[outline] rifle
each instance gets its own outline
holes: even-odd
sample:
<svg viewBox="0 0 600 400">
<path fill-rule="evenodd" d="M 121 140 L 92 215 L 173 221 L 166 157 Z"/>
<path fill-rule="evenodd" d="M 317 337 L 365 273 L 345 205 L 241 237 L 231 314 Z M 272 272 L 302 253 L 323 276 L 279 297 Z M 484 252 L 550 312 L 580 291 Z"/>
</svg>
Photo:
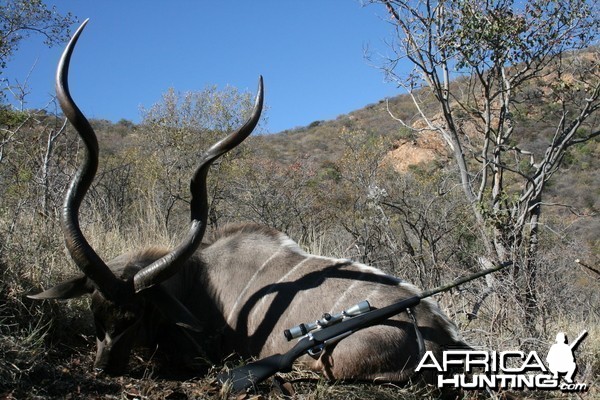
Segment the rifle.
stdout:
<svg viewBox="0 0 600 400">
<path fill-rule="evenodd" d="M 328 346 L 341 340 L 358 330 L 378 324 L 406 310 L 419 304 L 421 300 L 504 268 L 513 263 L 509 261 L 479 272 L 457 279 L 450 283 L 428 290 L 423 291 L 422 293 L 378 309 L 372 309 L 369 303 L 365 300 L 338 314 L 332 315 L 324 314 L 322 318 L 314 323 L 300 324 L 290 329 L 285 330 L 284 334 L 288 341 L 301 336 L 297 344 L 284 354 L 275 354 L 227 371 L 220 373 L 217 377 L 221 384 L 229 383 L 234 392 L 242 392 L 252 387 L 278 372 L 290 372 L 294 361 L 307 352 L 310 356 L 317 356 Z"/>
</svg>

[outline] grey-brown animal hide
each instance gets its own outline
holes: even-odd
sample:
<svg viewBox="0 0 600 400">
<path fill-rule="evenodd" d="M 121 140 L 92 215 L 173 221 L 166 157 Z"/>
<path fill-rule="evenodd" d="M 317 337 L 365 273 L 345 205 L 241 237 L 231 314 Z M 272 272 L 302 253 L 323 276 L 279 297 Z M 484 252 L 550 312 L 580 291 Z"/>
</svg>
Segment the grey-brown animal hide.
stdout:
<svg viewBox="0 0 600 400">
<path fill-rule="evenodd" d="M 206 245 L 181 268 L 180 272 L 160 285 L 166 291 L 170 293 L 197 317 L 206 336 L 197 343 L 206 343 L 206 347 L 195 348 L 190 340 L 176 331 L 186 328 L 179 328 L 158 312 L 145 310 L 146 320 L 151 315 L 152 320 L 141 323 L 135 336 L 145 338 L 145 346 L 153 346 L 158 342 L 157 331 L 179 336 L 177 345 L 173 346 L 173 340 L 161 340 L 161 346 L 171 343 L 169 347 L 174 353 L 206 357 L 214 363 L 233 353 L 246 357 L 262 357 L 287 351 L 295 343 L 286 341 L 282 331 L 301 322 L 314 320 L 324 312 L 335 313 L 362 300 L 368 300 L 372 306 L 381 307 L 419 293 L 415 287 L 383 273 L 377 269 L 347 260 L 322 257 L 307 254 L 284 234 L 266 227 L 252 224 L 230 225 L 218 232 L 211 243 Z M 307 357 L 303 360 L 309 368 L 323 372 L 329 379 L 347 379 L 405 381 L 410 377 L 419 360 L 419 348 L 412 319 L 405 313 L 401 313 L 384 324 L 357 332 L 326 351 L 317 361 Z M 464 346 L 456 328 L 431 300 L 424 300 L 413 311 L 427 349 L 439 354 L 443 348 Z M 123 274 L 124 270 L 136 271 L 162 255 L 161 251 L 145 251 L 140 253 L 121 256 L 109 263 L 123 279 L 132 274 Z M 97 292 L 93 300 L 98 303 L 105 301 Z M 103 369 L 122 371 L 123 365 L 113 369 L 104 364 Z M 104 349 L 98 348 L 99 360 Z"/>
<path fill-rule="evenodd" d="M 282 331 L 301 322 L 313 321 L 325 312 L 338 312 L 362 300 L 368 300 L 372 306 L 382 307 L 417 294 L 418 290 L 414 286 L 385 274 L 377 269 L 347 260 L 322 257 L 307 254 L 284 234 L 258 225 L 238 225 L 227 228 L 210 246 L 202 250 L 202 258 L 205 262 L 209 285 L 226 323 L 223 353 L 235 352 L 244 356 L 266 356 L 287 351 L 295 343 L 286 341 Z M 405 312 L 381 325 L 359 331 L 340 342 L 315 361 L 308 357 L 304 360 L 311 368 L 323 371 L 327 377 L 334 379 L 380 379 L 403 382 L 411 375 L 418 362 L 419 348 L 412 320 Z M 454 325 L 431 300 L 424 300 L 413 310 L 427 349 L 439 353 L 443 348 L 464 346 Z"/>
</svg>

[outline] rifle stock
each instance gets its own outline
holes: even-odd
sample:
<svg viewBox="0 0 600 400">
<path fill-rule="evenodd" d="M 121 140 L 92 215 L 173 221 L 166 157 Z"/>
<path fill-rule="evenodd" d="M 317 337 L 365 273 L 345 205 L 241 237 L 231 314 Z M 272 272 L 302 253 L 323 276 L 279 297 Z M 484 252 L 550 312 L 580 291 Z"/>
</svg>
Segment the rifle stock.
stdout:
<svg viewBox="0 0 600 400">
<path fill-rule="evenodd" d="M 263 381 L 278 372 L 287 372 L 291 371 L 293 362 L 306 351 L 305 347 L 299 342 L 289 351 L 284 354 L 275 354 L 255 361 L 219 374 L 218 379 L 222 384 L 229 383 L 233 392 L 242 392 L 254 386 L 258 383 Z M 294 351 L 297 347 L 298 351 Z"/>
</svg>

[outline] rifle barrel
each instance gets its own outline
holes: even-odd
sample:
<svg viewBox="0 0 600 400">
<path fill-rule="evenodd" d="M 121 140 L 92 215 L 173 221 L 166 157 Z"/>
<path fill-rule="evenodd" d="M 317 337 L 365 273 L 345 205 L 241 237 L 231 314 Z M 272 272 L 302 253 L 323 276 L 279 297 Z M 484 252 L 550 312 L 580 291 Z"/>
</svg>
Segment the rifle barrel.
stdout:
<svg viewBox="0 0 600 400">
<path fill-rule="evenodd" d="M 588 331 L 586 330 L 585 330 L 573 341 L 569 345 L 572 350 L 576 347 L 577 347 L 580 341 L 586 336 L 587 336 Z"/>
<path fill-rule="evenodd" d="M 507 266 L 511 265 L 513 261 L 509 261 L 498 264 L 499 265 L 465 276 L 456 279 L 450 283 L 439 286 L 435 288 L 423 291 L 419 296 L 421 299 L 426 298 L 441 292 L 451 289 L 460 285 L 481 277 L 500 270 Z"/>
</svg>

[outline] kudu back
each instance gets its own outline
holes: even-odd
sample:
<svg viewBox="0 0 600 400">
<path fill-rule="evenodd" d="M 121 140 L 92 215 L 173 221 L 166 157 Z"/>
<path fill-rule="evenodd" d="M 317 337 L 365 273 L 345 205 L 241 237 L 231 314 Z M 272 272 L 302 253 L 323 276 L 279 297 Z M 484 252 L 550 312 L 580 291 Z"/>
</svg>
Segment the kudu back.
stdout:
<svg viewBox="0 0 600 400">
<path fill-rule="evenodd" d="M 259 120 L 263 102 L 263 86 L 261 77 L 253 111 L 247 122 L 204 153 L 191 180 L 190 224 L 189 233 L 181 244 L 173 249 L 152 247 L 127 253 L 105 263 L 88 243 L 79 226 L 79 207 L 95 175 L 98 162 L 98 145 L 94 131 L 70 96 L 67 79 L 71 54 L 87 20 L 76 32 L 63 53 L 57 71 L 57 97 L 64 113 L 79 134 L 85 146 L 84 158 L 66 195 L 61 219 L 67 248 L 73 260 L 83 274 L 31 297 L 37 299 L 67 299 L 90 294 L 97 339 L 96 368 L 111 374 L 125 373 L 132 347 L 138 342 L 150 346 L 158 346 L 171 354 L 179 354 L 217 364 L 233 352 L 245 357 L 260 357 L 287 351 L 292 345 L 283 335 L 284 329 L 319 318 L 323 312 L 338 312 L 366 298 L 373 307 L 381 307 L 419 293 L 415 287 L 375 268 L 344 259 L 327 258 L 308 254 L 284 234 L 268 227 L 252 224 L 228 225 L 203 241 L 208 213 L 206 186 L 206 176 L 213 161 L 242 142 L 252 132 Z M 443 349 L 464 345 L 454 324 L 444 315 L 433 301 L 426 299 L 408 313 L 402 313 L 382 324 L 356 332 L 325 351 L 316 359 L 306 357 L 304 364 L 332 379 L 404 381 L 411 377 L 423 351 L 430 350 L 439 355 Z"/>
</svg>

